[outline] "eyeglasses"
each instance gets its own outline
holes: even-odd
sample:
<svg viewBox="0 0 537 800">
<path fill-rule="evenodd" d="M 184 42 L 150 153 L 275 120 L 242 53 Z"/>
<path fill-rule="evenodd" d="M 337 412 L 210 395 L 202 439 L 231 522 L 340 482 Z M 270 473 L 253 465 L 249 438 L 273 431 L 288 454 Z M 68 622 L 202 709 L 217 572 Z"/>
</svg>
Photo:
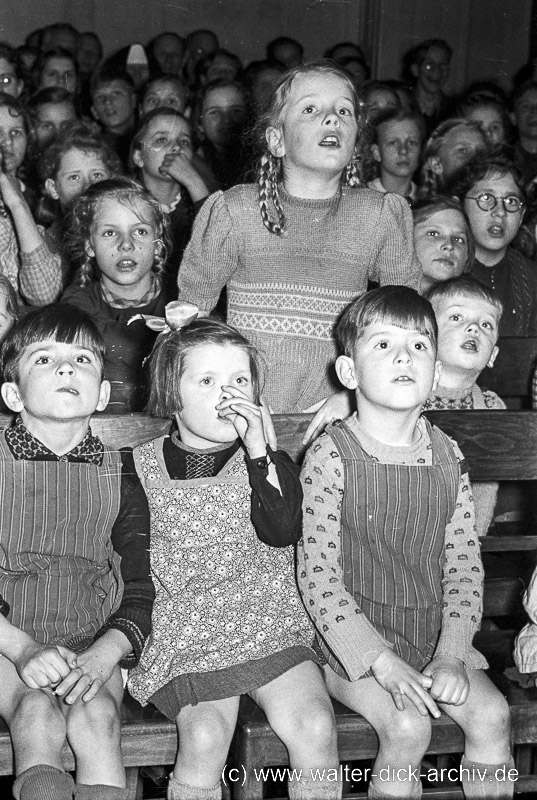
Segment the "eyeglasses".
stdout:
<svg viewBox="0 0 537 800">
<path fill-rule="evenodd" d="M 509 195 L 501 197 L 497 197 L 487 192 L 483 192 L 476 197 L 466 196 L 466 199 L 470 199 L 475 201 L 480 209 L 486 212 L 492 211 L 497 205 L 500 200 L 502 201 L 503 207 L 507 213 L 516 213 L 523 209 L 525 202 L 516 195 Z"/>
</svg>

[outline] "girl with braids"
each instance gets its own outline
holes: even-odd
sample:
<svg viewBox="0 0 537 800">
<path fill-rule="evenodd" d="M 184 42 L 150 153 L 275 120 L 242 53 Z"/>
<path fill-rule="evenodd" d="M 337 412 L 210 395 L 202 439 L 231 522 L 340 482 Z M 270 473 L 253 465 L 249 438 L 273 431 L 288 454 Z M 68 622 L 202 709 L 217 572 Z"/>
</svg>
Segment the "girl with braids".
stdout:
<svg viewBox="0 0 537 800">
<path fill-rule="evenodd" d="M 358 161 L 361 127 L 359 103 L 350 77 L 332 62 L 317 62 L 294 68 L 282 76 L 258 125 L 263 151 L 259 164 L 257 184 L 241 185 L 209 197 L 199 213 L 179 273 L 180 298 L 194 303 L 207 315 L 216 306 L 222 288 L 227 285 L 227 319 L 261 351 L 267 366 L 267 401 L 275 412 L 318 411 L 307 437 L 329 419 L 349 414 L 348 392 L 326 399 L 334 390 L 330 372 L 336 351 L 331 329 L 344 307 L 367 287 L 369 281 L 417 286 L 421 274 L 413 253 L 411 217 L 407 202 L 394 194 L 381 194 L 359 186 Z"/>
<path fill-rule="evenodd" d="M 66 245 L 73 261 L 79 268 L 73 285 L 66 290 L 62 299 L 82 309 L 91 316 L 106 344 L 105 375 L 112 385 L 108 412 L 121 413 L 143 410 L 146 398 L 143 364 L 156 339 L 156 333 L 147 328 L 142 320 L 129 322 L 136 314 L 161 315 L 169 298 L 160 278 L 169 241 L 167 220 L 159 205 L 148 192 L 135 182 L 126 178 L 112 178 L 93 185 L 74 202 L 69 215 L 66 234 Z"/>
<path fill-rule="evenodd" d="M 208 187 L 193 162 L 193 148 L 191 124 L 184 115 L 170 108 L 160 107 L 146 113 L 135 134 L 131 149 L 131 159 L 141 182 L 159 203 L 168 216 L 173 246 L 166 262 L 166 281 L 176 290 L 177 274 L 183 253 L 191 234 L 194 217 L 209 193 Z"/>
</svg>

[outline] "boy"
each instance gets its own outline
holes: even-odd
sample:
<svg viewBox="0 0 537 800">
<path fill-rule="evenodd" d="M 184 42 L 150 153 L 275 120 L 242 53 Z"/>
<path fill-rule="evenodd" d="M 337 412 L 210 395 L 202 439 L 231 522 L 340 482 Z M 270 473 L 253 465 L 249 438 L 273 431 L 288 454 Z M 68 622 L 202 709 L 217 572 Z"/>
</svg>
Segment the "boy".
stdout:
<svg viewBox="0 0 537 800">
<path fill-rule="evenodd" d="M 471 274 L 489 288 L 502 302 L 504 311 L 500 331 L 501 336 L 537 336 L 537 276 L 533 262 L 510 246 L 521 226 L 525 205 L 521 179 L 508 154 L 503 148 L 498 148 L 491 157 L 484 153 L 476 156 L 454 176 L 446 192 L 449 196 L 455 195 L 463 204 L 474 236 L 476 258 Z"/>
<path fill-rule="evenodd" d="M 424 410 L 506 409 L 505 403 L 493 392 L 481 389 L 475 381 L 486 366 L 492 367 L 498 352 L 497 342 L 503 309 L 501 302 L 490 289 L 471 277 L 459 277 L 438 284 L 426 294 L 434 309 L 438 326 L 438 357 L 442 365 L 440 382 L 424 405 Z M 485 535 L 493 518 L 498 486 L 496 482 L 474 484 L 473 491 L 476 515 L 476 528 L 479 536 Z"/>
<path fill-rule="evenodd" d="M 13 795 L 22 800 L 71 800 L 74 791 L 75 800 L 119 800 L 126 797 L 125 775 L 121 757 L 119 711 L 123 690 L 121 668 L 136 665 L 149 629 L 154 592 L 149 569 L 149 513 L 145 495 L 136 474 L 131 453 L 108 450 L 89 428 L 91 413 L 105 409 L 110 391 L 109 381 L 103 380 L 104 344 L 94 325 L 84 313 L 66 303 L 32 311 L 10 331 L 0 350 L 0 368 L 6 382 L 1 386 L 2 397 L 8 408 L 18 415 L 13 426 L 0 434 L 0 477 L 3 501 L 0 510 L 0 593 L 9 610 L 6 617 L 0 615 L 0 714 L 11 729 L 17 772 Z M 78 784 L 62 768 L 61 749 L 66 737 L 76 756 Z"/>
<path fill-rule="evenodd" d="M 375 121 L 375 141 L 371 146 L 372 157 L 379 165 L 379 177 L 369 182 L 368 187 L 382 193 L 391 192 L 401 195 L 411 204 L 417 199 L 417 187 L 412 178 L 418 167 L 425 130 L 423 120 L 418 114 L 402 109 L 387 109 L 379 114 Z"/>
<path fill-rule="evenodd" d="M 379 745 L 368 797 L 420 797 L 420 765 L 431 736 L 429 715 L 440 716 L 439 706 L 460 725 L 465 734 L 462 780 L 466 797 L 512 797 L 513 787 L 496 779 L 496 770 L 512 765 L 509 743 L 509 711 L 504 699 L 485 675 L 486 660 L 471 645 L 481 612 L 482 571 L 470 487 L 462 456 L 452 440 L 420 416 L 422 406 L 438 379 L 440 366 L 436 358 L 437 327 L 431 304 L 408 287 L 386 286 L 363 295 L 345 310 L 336 332 L 344 354 L 335 361 L 338 378 L 345 387 L 355 391 L 358 414 L 329 427 L 307 452 L 302 474 L 304 497 L 304 538 L 298 546 L 298 580 L 306 608 L 317 628 L 319 643 L 328 663 L 324 668 L 330 694 L 365 717 L 378 733 Z M 484 781 L 474 780 L 477 763 Z"/>
<path fill-rule="evenodd" d="M 510 115 L 510 121 L 516 129 L 517 137 L 514 146 L 514 153 L 515 163 L 525 184 L 532 180 L 537 172 L 537 128 L 535 111 L 537 107 L 537 81 L 530 80 L 523 83 L 514 90 L 511 100 L 512 108 Z"/>
<path fill-rule="evenodd" d="M 132 77 L 126 70 L 112 67 L 104 67 L 92 79 L 90 87 L 93 115 L 101 124 L 105 133 L 120 159 L 126 172 L 128 172 L 129 164 L 130 143 L 136 124 L 136 109 L 137 103 L 135 86 Z"/>
</svg>

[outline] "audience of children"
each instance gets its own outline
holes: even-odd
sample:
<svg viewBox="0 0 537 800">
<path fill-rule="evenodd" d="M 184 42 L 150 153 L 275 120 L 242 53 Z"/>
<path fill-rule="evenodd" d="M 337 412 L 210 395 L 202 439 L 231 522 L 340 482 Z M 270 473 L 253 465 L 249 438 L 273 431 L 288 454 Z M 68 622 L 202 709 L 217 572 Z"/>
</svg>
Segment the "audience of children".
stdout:
<svg viewBox="0 0 537 800">
<path fill-rule="evenodd" d="M 342 385 L 355 392 L 358 414 L 330 426 L 306 454 L 302 475 L 304 498 L 303 538 L 298 545 L 298 583 L 328 665 L 324 667 L 327 689 L 334 698 L 365 716 L 380 738 L 368 798 L 421 797 L 420 764 L 431 738 L 431 717 L 438 717 L 441 709 L 459 724 L 465 735 L 461 780 L 466 798 L 512 798 L 514 784 L 502 781 L 497 770 L 511 767 L 509 710 L 505 699 L 485 674 L 486 660 L 471 644 L 480 621 L 483 572 L 475 529 L 473 500 L 464 459 L 455 443 L 421 416 L 422 406 L 437 385 L 441 367 L 437 359 L 437 324 L 431 304 L 408 287 L 388 286 L 370 291 L 347 308 L 336 330 L 343 354 L 335 364 Z M 476 775 L 477 766 L 485 780 Z"/>
<path fill-rule="evenodd" d="M 475 240 L 475 259 L 472 269 L 472 275 L 489 287 L 502 302 L 504 310 L 500 327 L 501 336 L 537 336 L 537 274 L 534 263 L 514 249 L 511 245 L 521 225 L 525 206 L 522 180 L 508 153 L 502 148 L 473 159 L 453 177 L 449 187 L 449 193 L 459 198 L 463 205 Z"/>
<path fill-rule="evenodd" d="M 301 492 L 297 468 L 285 452 L 268 447 L 259 400 L 262 378 L 256 349 L 239 332 L 214 318 L 195 319 L 184 327 L 176 327 L 198 313 L 194 305 L 173 303 L 166 317 L 172 329 L 159 337 L 150 358 L 150 412 L 176 421 L 177 432 L 135 448 L 135 462 L 152 510 L 151 565 L 157 591 L 150 637 L 138 667 L 130 673 L 129 690 L 139 701 L 156 705 L 178 727 L 179 749 L 168 789 L 168 800 L 217 800 L 222 796 L 220 780 L 235 727 L 240 696 L 248 693 L 265 712 L 274 730 L 288 748 L 291 767 L 304 771 L 304 780 L 289 781 L 289 798 L 318 800 L 342 797 L 339 781 L 308 781 L 309 770 L 337 768 L 338 760 L 333 714 L 313 647 L 313 632 L 300 600 L 294 577 L 294 545 L 301 536 Z"/>
<path fill-rule="evenodd" d="M 475 244 L 466 214 L 458 200 L 449 197 L 438 195 L 418 201 L 413 207 L 412 211 L 414 223 L 414 247 L 422 270 L 421 291 L 425 292 L 437 284 L 460 276 L 465 272 L 471 272 L 475 255 Z"/>
<path fill-rule="evenodd" d="M 162 316 L 165 305 L 171 299 L 169 287 L 161 280 L 166 254 L 169 249 L 168 219 L 155 199 L 137 183 L 127 178 L 112 178 L 94 184 L 74 202 L 71 208 L 66 236 L 67 246 L 73 261 L 79 265 L 77 277 L 63 295 L 62 300 L 80 308 L 90 315 L 106 344 L 105 374 L 111 385 L 110 408 L 112 414 L 144 409 L 147 391 L 143 366 L 157 335 L 139 319 L 130 324 L 132 316 L 149 315 Z"/>
<path fill-rule="evenodd" d="M 438 343 L 437 356 L 441 364 L 440 380 L 423 406 L 425 410 L 505 409 L 505 404 L 493 391 L 483 389 L 475 382 L 485 367 L 492 367 L 498 352 L 497 342 L 503 309 L 501 302 L 491 290 L 474 278 L 462 277 L 438 283 L 428 292 L 427 297 L 433 307 L 438 325 Z M 486 534 L 493 518 L 498 488 L 498 484 L 481 482 L 473 485 L 477 533 L 480 537 Z"/>
<path fill-rule="evenodd" d="M 16 324 L 4 340 L 0 354 L 0 368 L 3 376 L 2 399 L 16 416 L 13 426 L 0 433 L 1 476 L 5 500 L 2 504 L 0 590 L 7 615 L 0 615 L 0 671 L 1 679 L 0 714 L 10 728 L 16 763 L 15 797 L 48 800 L 91 800 L 125 800 L 126 782 L 121 753 L 119 708 L 124 689 L 120 667 L 133 667 L 137 662 L 149 631 L 154 592 L 149 565 L 149 508 L 130 453 L 109 449 L 90 431 L 90 415 L 106 407 L 110 386 L 103 376 L 105 344 L 89 317 L 69 305 L 54 305 L 33 311 Z M 63 768 L 61 752 L 66 738 L 75 754 L 77 785 Z"/>
</svg>

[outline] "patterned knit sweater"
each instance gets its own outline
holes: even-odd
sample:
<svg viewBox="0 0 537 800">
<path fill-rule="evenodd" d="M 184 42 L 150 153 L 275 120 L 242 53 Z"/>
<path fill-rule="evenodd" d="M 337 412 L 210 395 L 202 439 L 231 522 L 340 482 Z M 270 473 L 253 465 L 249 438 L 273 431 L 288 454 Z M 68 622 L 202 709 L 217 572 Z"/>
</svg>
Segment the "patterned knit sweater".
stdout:
<svg viewBox="0 0 537 800">
<path fill-rule="evenodd" d="M 450 389 L 439 385 L 423 406 L 423 410 L 443 410 L 450 411 L 457 410 L 488 409 L 505 410 L 506 406 L 499 396 L 493 391 L 482 389 L 475 383 L 472 387 L 461 390 Z M 475 510 L 477 532 L 480 537 L 486 535 L 494 516 L 494 512 L 498 490 L 498 482 L 475 482 L 472 486 Z"/>
<path fill-rule="evenodd" d="M 266 397 L 275 412 L 300 412 L 337 389 L 330 370 L 336 354 L 333 336 L 333 326 L 345 306 L 358 295 L 366 291 L 369 280 L 385 284 L 419 285 L 420 269 L 414 255 L 412 220 L 407 203 L 397 195 L 344 187 L 334 198 L 311 200 L 293 197 L 280 190 L 288 234 L 284 238 L 271 233 L 262 224 L 256 186 L 247 184 L 212 195 L 205 203 L 196 219 L 191 240 L 183 258 L 178 280 L 181 299 L 196 303 L 206 313 L 215 307 L 223 287 L 227 285 L 228 322 L 236 327 L 256 345 L 264 357 L 266 366 Z"/>
</svg>

